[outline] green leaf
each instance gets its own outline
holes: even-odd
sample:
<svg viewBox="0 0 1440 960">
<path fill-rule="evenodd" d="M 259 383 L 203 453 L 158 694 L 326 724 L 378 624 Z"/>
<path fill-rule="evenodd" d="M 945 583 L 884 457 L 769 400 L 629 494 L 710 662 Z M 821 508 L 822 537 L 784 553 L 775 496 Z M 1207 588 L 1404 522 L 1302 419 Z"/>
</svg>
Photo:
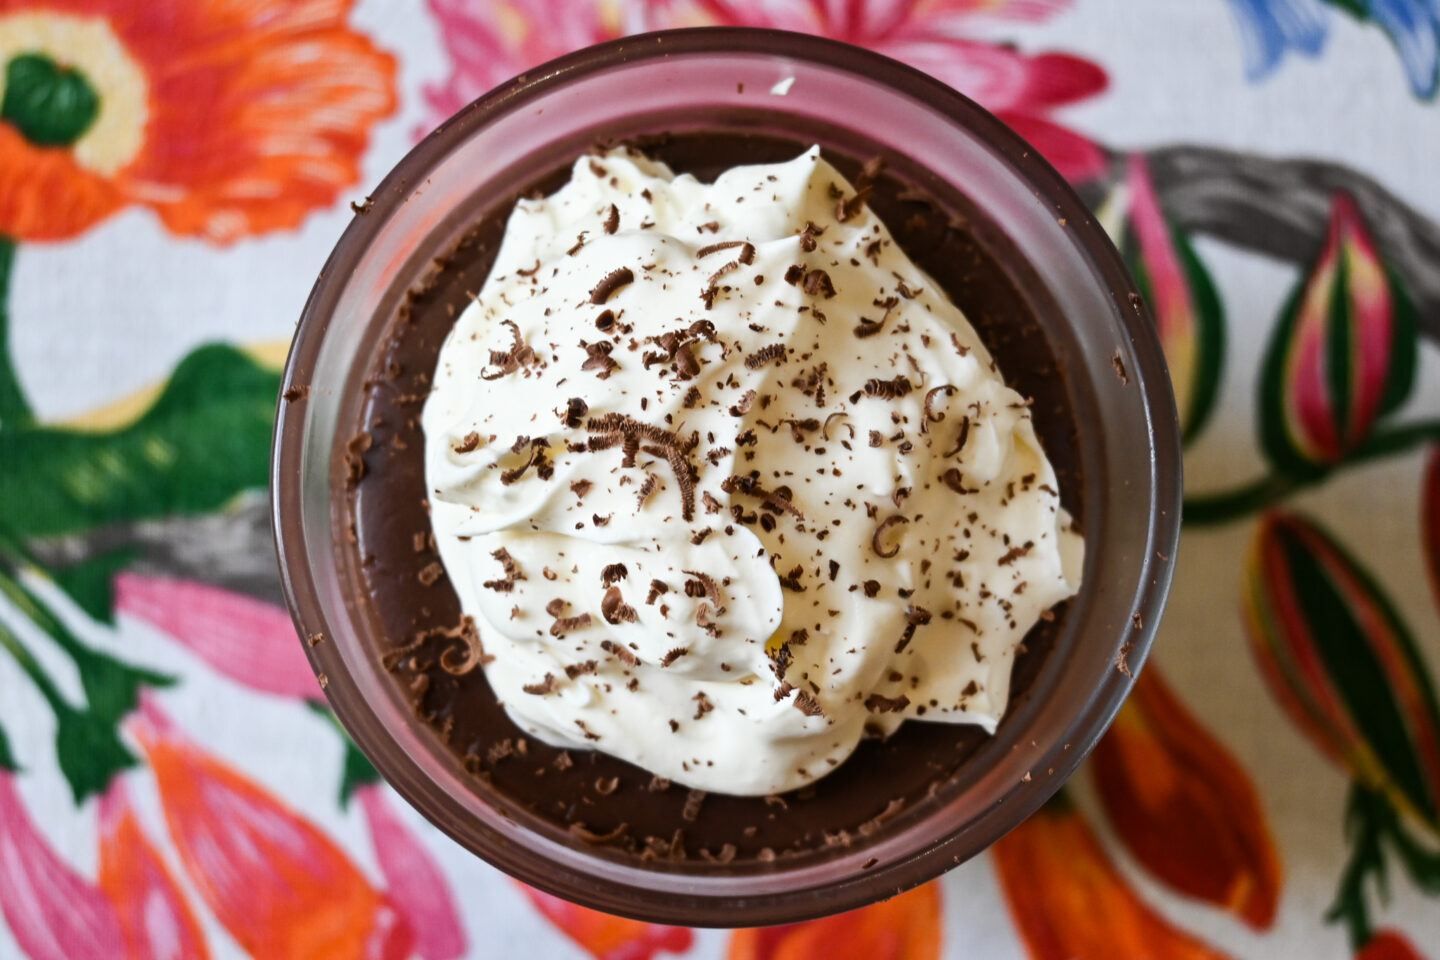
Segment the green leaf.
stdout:
<svg viewBox="0 0 1440 960">
<path fill-rule="evenodd" d="M 76 805 L 82 804 L 88 797 L 104 792 L 117 774 L 138 765 L 138 760 L 120 739 L 117 721 L 99 715 L 93 710 L 79 711 L 63 703 L 52 703 L 57 722 L 56 749 L 58 764 L 71 789 Z"/>
<path fill-rule="evenodd" d="M 279 373 L 263 367 L 232 346 L 214 345 L 198 348 L 178 365 L 159 399 L 138 421 L 117 430 L 98 432 L 39 426 L 0 431 L 0 524 L 25 537 L 56 536 L 116 523 L 173 515 L 215 512 L 243 490 L 263 488 L 267 482 L 270 438 L 279 386 Z"/>
<path fill-rule="evenodd" d="M 70 566 L 52 572 L 52 580 L 79 608 L 96 621 L 113 626 L 115 622 L 114 609 L 113 582 L 114 575 L 130 565 L 141 552 L 135 547 L 126 547 L 91 557 Z"/>
<path fill-rule="evenodd" d="M 379 773 L 348 736 L 342 734 L 345 746 L 345 756 L 339 796 L 339 804 L 343 810 L 347 807 L 356 790 L 367 785 L 380 782 L 381 778 Z"/>
<path fill-rule="evenodd" d="M 1290 437 L 1285 410 L 1285 367 L 1290 343 L 1299 320 L 1299 310 L 1308 282 L 1308 274 L 1300 278 L 1280 312 L 1261 366 L 1258 387 L 1257 410 L 1262 452 L 1281 473 L 1300 479 L 1315 479 L 1328 472 L 1327 468 L 1313 463 L 1296 449 Z"/>
<path fill-rule="evenodd" d="M 0 728 L 0 770 L 15 772 L 20 768 L 15 760 L 9 744 L 8 738 L 3 728 Z"/>
<path fill-rule="evenodd" d="M 1386 385 L 1379 412 L 1381 416 L 1395 411 L 1407 400 L 1412 392 L 1418 358 L 1419 336 L 1415 306 L 1398 275 L 1387 266 L 1386 270 L 1394 306 L 1391 361 L 1386 376 Z"/>
<path fill-rule="evenodd" d="M 1185 234 L 1172 226 L 1172 238 L 1187 279 L 1196 312 L 1196 366 L 1189 406 L 1189 420 L 1183 427 L 1185 443 L 1197 437 L 1213 410 L 1218 393 L 1226 347 L 1226 326 L 1224 310 L 1217 287 Z"/>
</svg>

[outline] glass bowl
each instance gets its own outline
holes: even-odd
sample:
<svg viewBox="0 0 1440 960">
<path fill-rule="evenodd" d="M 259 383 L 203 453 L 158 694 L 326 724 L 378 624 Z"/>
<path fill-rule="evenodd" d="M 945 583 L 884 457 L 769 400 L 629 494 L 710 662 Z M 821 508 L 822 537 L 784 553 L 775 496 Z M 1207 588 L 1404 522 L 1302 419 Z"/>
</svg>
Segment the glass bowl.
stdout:
<svg viewBox="0 0 1440 960">
<path fill-rule="evenodd" d="M 393 787 L 455 841 L 523 882 L 595 909 L 657 922 L 705 926 L 762 925 L 794 921 L 862 906 L 920 884 L 979 853 L 1032 813 L 1061 786 L 1112 721 L 1149 649 L 1168 590 L 1180 525 L 1181 457 L 1174 401 L 1153 325 L 1112 243 L 1065 181 L 1024 141 L 968 98 L 916 70 L 862 49 L 805 35 L 746 29 L 697 29 L 629 37 L 552 61 L 493 90 L 442 125 L 396 165 L 341 237 L 305 307 L 285 371 L 272 463 L 274 523 L 284 589 L 301 635 L 325 640 L 305 647 L 340 721 Z M 419 720 L 381 668 L 343 544 L 347 526 L 338 440 L 356 420 L 362 386 L 395 307 L 428 266 L 488 205 L 605 136 L 635 136 L 718 124 L 873 145 L 961 189 L 1027 267 L 1032 296 L 1054 304 L 1038 316 L 1066 375 L 1066 392 L 1079 425 L 1087 547 L 1083 586 L 1029 695 L 920 817 L 896 819 L 860 844 L 769 863 L 648 863 L 584 845 L 519 813 L 464 773 L 452 752 Z"/>
</svg>

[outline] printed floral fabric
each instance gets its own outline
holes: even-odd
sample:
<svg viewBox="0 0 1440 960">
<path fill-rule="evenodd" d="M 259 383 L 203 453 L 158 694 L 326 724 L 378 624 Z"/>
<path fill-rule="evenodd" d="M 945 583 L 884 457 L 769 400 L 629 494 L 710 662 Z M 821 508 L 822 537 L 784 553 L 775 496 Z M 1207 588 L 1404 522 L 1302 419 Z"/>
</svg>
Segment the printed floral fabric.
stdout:
<svg viewBox="0 0 1440 960">
<path fill-rule="evenodd" d="M 409 958 L 520 956 L 644 960 L 651 957 L 1116 960 L 1255 958 L 1440 959 L 1440 186 L 1440 2 L 1428 0 L 530 0 L 0 0 L 0 959 Z M 336 725 L 279 598 L 265 502 L 269 439 L 285 346 L 308 289 L 357 201 L 420 136 L 487 89 L 556 55 L 639 30 L 734 23 L 817 33 L 881 51 L 953 84 L 1018 130 L 1073 183 L 1118 245 L 1151 309 L 1176 393 L 1186 445 L 1185 529 L 1170 609 L 1131 698 L 1079 774 L 1044 808 L 976 861 L 880 905 L 807 923 L 756 930 L 695 931 L 607 916 L 518 885 L 451 844 L 394 795 Z"/>
</svg>

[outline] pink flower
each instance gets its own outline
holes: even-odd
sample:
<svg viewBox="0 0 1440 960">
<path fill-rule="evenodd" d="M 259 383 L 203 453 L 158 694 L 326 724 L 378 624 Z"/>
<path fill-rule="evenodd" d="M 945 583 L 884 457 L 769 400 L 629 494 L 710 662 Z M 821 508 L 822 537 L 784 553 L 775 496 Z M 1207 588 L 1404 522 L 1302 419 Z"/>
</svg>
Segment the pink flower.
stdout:
<svg viewBox="0 0 1440 960">
<path fill-rule="evenodd" d="M 117 780 L 100 802 L 100 848 L 98 885 L 116 907 L 125 940 L 125 955 L 133 960 L 205 960 L 210 956 L 201 928 L 158 852 L 142 832 L 123 782 Z"/>
<path fill-rule="evenodd" d="M 810 0 L 782 4 L 760 0 L 692 0 L 718 23 L 786 29 L 818 34 L 868 48 L 907 63 L 936 77 L 980 103 L 1028 140 L 1066 177 L 1076 182 L 1100 175 L 1107 169 L 1104 154 L 1086 138 L 1054 122 L 1050 115 L 1060 108 L 1094 96 L 1107 87 L 1107 76 L 1098 65 L 1078 57 L 1053 52 L 1029 56 L 1010 47 L 981 41 L 973 37 L 976 18 L 1039 21 L 1068 6 L 1069 0 Z"/>
<path fill-rule="evenodd" d="M 1340 192 L 1333 199 L 1329 231 L 1323 249 L 1291 297 L 1273 337 L 1261 376 L 1261 428 L 1267 453 L 1280 467 L 1300 473 L 1340 462 L 1368 440 L 1378 419 L 1403 401 L 1413 380 L 1416 340 L 1409 301 L 1386 267 L 1353 198 Z"/>
<path fill-rule="evenodd" d="M 704 24 L 770 27 L 818 34 L 870 48 L 924 70 L 983 104 L 1038 148 L 1070 180 L 1084 180 L 1106 171 L 1105 155 L 1087 139 L 1050 119 L 1056 110 L 1100 93 L 1108 83 L 1104 70 L 1087 60 L 1062 54 L 1025 55 L 1009 47 L 976 39 L 974 29 L 982 20 L 1039 21 L 1068 6 L 1069 0 L 801 0 L 785 4 L 767 0 L 657 0 L 630 6 L 586 0 L 493 0 L 484 4 L 459 0 L 428 0 L 455 68 L 443 85 L 425 89 L 435 124 L 500 82 L 559 55 L 639 30 Z"/>
<path fill-rule="evenodd" d="M 324 697 L 302 649 L 293 621 L 284 609 L 220 588 L 188 580 L 123 573 L 114 578 L 116 610 L 143 620 L 177 640 L 218 672 L 249 688 L 283 697 L 323 702 Z"/>
<path fill-rule="evenodd" d="M 454 897 L 440 868 L 428 851 L 391 809 L 386 799 L 387 787 L 370 783 L 356 791 L 367 822 L 378 862 L 391 901 L 408 922 L 415 934 L 415 953 L 423 960 L 453 960 L 466 954 L 467 943 Z"/>
<path fill-rule="evenodd" d="M 15 787 L 13 771 L 0 770 L 0 909 L 18 946 L 32 960 L 111 960 L 124 955 L 125 937 L 115 908 L 97 887 L 80 876 L 52 850 L 26 813 Z"/>
</svg>

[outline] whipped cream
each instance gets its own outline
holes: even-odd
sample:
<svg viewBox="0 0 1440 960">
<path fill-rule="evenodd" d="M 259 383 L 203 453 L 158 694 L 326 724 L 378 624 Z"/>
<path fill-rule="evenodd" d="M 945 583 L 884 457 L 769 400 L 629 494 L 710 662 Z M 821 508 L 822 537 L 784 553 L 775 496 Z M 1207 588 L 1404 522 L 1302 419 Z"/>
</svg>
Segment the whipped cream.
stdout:
<svg viewBox="0 0 1440 960">
<path fill-rule="evenodd" d="M 1022 397 L 1007 387 L 966 318 L 892 240 L 861 194 L 813 148 L 788 163 L 733 168 L 708 185 L 625 150 L 578 159 L 569 183 L 552 197 L 517 202 L 490 277 L 444 343 L 423 417 L 432 522 L 440 554 L 466 614 L 476 621 L 489 684 L 519 727 L 553 745 L 604 751 L 691 788 L 749 796 L 801 787 L 836 768 L 867 733 L 889 734 L 907 719 L 976 724 L 992 732 L 1005 710 L 1016 646 L 1047 609 L 1076 592 L 1083 554 Z"/>
</svg>

